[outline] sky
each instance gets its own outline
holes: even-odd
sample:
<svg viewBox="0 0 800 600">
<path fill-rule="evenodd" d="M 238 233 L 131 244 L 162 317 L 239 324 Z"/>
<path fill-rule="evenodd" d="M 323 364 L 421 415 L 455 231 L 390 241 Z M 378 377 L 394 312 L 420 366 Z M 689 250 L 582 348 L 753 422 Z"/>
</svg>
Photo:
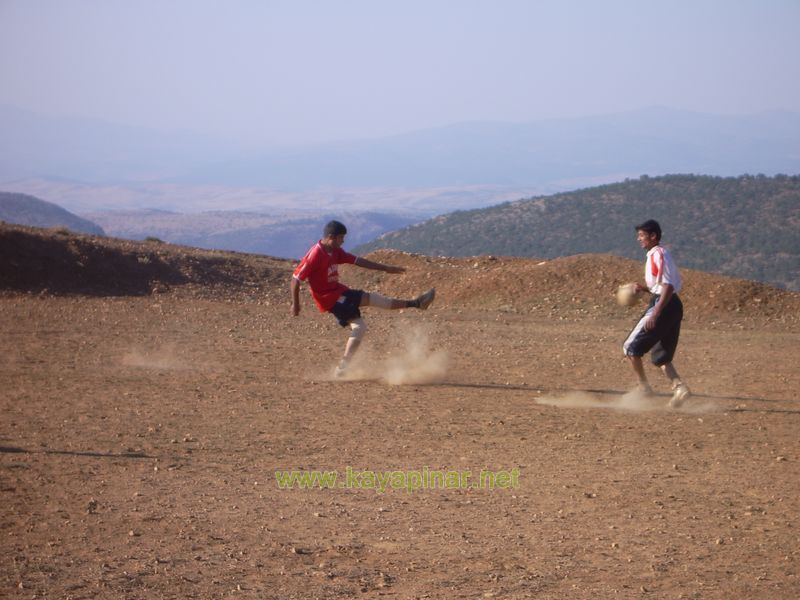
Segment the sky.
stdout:
<svg viewBox="0 0 800 600">
<path fill-rule="evenodd" d="M 376 137 L 466 121 L 487 120 L 513 122 L 604 114 L 658 106 L 717 114 L 744 114 L 776 109 L 800 112 L 800 0 L 482 0 L 341 0 L 331 1 L 287 0 L 0 0 L 0 103 L 48 115 L 89 117 L 163 131 L 194 131 L 245 145 L 264 146 Z"/>
</svg>

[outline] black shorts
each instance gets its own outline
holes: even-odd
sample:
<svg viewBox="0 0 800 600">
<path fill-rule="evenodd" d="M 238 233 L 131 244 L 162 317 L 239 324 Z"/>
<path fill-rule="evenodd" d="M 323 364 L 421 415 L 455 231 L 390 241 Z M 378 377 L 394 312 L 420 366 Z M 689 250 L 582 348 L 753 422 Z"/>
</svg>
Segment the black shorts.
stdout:
<svg viewBox="0 0 800 600">
<path fill-rule="evenodd" d="M 363 290 L 351 289 L 347 289 L 340 297 L 335 305 L 329 310 L 337 319 L 339 324 L 345 328 L 352 320 L 362 317 L 359 308 L 363 294 Z"/>
<path fill-rule="evenodd" d="M 654 329 L 645 332 L 644 324 L 651 314 L 659 298 L 656 294 L 652 297 L 647 310 L 631 332 L 623 345 L 623 350 L 627 356 L 642 356 L 652 349 L 651 361 L 654 365 L 659 366 L 672 362 L 678 343 L 683 312 L 683 304 L 676 294 L 672 296 L 656 322 Z"/>
</svg>

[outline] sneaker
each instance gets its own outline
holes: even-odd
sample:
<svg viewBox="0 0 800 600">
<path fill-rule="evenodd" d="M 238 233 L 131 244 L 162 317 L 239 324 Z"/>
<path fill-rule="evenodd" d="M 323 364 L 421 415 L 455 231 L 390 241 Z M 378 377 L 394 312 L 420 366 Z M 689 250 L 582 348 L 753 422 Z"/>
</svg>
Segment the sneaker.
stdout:
<svg viewBox="0 0 800 600">
<path fill-rule="evenodd" d="M 347 370 L 347 363 L 342 362 L 335 368 L 334 375 L 334 379 L 342 379 L 345 377 Z"/>
<path fill-rule="evenodd" d="M 422 294 L 416 300 L 418 304 L 418 308 L 422 310 L 426 310 L 430 305 L 433 301 L 435 296 L 435 287 Z"/>
<path fill-rule="evenodd" d="M 689 388 L 684 384 L 680 382 L 673 390 L 673 395 L 669 402 L 669 406 L 672 408 L 676 408 L 680 407 L 691 394 Z"/>
<path fill-rule="evenodd" d="M 647 398 L 655 396 L 655 393 L 650 385 L 646 383 L 642 384 L 638 384 L 635 390 L 639 392 L 643 397 Z"/>
</svg>

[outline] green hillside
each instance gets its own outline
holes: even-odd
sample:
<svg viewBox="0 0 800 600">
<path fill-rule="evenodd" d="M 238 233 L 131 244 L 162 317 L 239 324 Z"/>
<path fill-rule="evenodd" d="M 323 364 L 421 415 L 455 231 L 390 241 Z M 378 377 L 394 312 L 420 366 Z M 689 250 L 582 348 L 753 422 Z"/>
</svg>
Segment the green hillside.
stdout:
<svg viewBox="0 0 800 600">
<path fill-rule="evenodd" d="M 634 225 L 650 217 L 659 220 L 664 231 L 663 243 L 672 249 L 682 266 L 770 283 L 793 290 L 800 290 L 800 176 L 744 176 L 733 178 L 687 175 L 671 175 L 660 177 L 648 177 L 566 193 L 511 202 L 484 209 L 450 213 L 382 236 L 355 249 L 360 252 L 389 248 L 431 255 L 457 256 L 496 255 L 550 258 L 586 253 L 609 253 L 631 258 L 641 258 L 642 252 L 635 240 Z"/>
</svg>

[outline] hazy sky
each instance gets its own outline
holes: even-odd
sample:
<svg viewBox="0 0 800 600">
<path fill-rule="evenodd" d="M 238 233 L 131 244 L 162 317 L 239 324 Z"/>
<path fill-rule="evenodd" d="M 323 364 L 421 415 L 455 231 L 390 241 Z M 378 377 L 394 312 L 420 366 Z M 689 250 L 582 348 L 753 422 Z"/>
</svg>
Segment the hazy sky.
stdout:
<svg viewBox="0 0 800 600">
<path fill-rule="evenodd" d="M 168 130 L 187 129 L 250 143 L 266 144 L 369 137 L 470 120 L 530 121 L 545 118 L 608 113 L 656 105 L 725 114 L 777 109 L 800 110 L 800 0 L 485 0 L 321 1 L 169 0 L 0 0 L 0 103 L 49 114 L 90 116 L 127 124 Z"/>
</svg>

